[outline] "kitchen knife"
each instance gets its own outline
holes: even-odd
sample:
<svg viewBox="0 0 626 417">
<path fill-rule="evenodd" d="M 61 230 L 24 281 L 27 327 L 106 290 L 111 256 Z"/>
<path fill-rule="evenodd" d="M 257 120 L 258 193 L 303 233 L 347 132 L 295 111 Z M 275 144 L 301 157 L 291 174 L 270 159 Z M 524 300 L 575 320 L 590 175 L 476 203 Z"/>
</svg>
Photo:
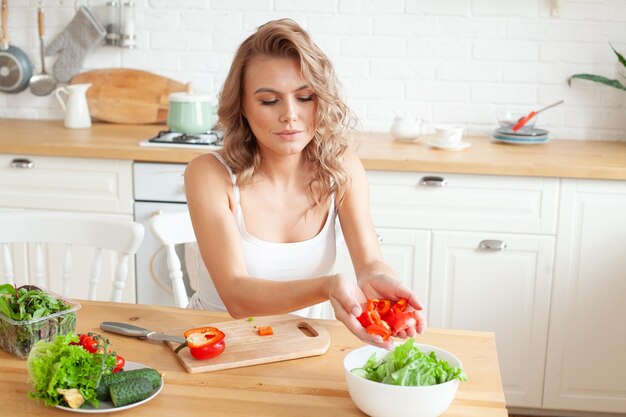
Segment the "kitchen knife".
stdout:
<svg viewBox="0 0 626 417">
<path fill-rule="evenodd" d="M 163 334 L 140 327 L 120 322 L 102 322 L 99 327 L 105 331 L 122 335 L 135 337 L 143 339 L 148 338 L 146 339 L 161 341 L 171 341 L 180 343 L 184 343 L 186 341 L 185 337 Z"/>
</svg>

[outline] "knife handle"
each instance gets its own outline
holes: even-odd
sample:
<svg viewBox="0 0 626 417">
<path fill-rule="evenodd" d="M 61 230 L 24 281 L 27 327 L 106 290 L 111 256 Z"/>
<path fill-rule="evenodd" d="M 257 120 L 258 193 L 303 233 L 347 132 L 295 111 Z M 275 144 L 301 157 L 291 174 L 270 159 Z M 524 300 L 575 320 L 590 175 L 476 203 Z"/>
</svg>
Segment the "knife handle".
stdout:
<svg viewBox="0 0 626 417">
<path fill-rule="evenodd" d="M 141 337 L 145 338 L 149 334 L 154 332 L 147 329 L 140 327 L 124 323 L 118 322 L 102 322 L 99 328 L 105 331 L 122 335 L 126 336 Z"/>
</svg>

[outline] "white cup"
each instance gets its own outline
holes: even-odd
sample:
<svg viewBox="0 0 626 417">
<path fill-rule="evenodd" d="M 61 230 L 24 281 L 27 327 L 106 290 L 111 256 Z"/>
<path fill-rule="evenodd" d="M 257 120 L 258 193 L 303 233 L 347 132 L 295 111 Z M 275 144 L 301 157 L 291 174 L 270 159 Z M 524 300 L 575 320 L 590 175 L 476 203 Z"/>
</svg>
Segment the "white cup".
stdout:
<svg viewBox="0 0 626 417">
<path fill-rule="evenodd" d="M 457 146 L 462 142 L 463 128 L 461 127 L 456 127 L 439 125 L 435 127 L 435 132 L 434 143 L 440 146 L 445 147 L 452 147 Z"/>
</svg>

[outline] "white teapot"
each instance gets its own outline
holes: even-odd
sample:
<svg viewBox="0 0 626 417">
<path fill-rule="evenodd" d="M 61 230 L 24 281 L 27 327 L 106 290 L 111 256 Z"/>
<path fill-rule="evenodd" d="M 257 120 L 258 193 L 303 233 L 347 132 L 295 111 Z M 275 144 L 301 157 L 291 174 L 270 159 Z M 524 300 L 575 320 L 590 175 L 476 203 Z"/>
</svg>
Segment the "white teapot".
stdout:
<svg viewBox="0 0 626 417">
<path fill-rule="evenodd" d="M 86 91 L 90 88 L 92 84 L 75 84 L 64 87 L 60 87 L 55 90 L 55 94 L 65 113 L 64 126 L 67 128 L 81 129 L 79 128 L 89 128 L 91 125 L 91 119 L 86 96 Z M 66 94 L 65 98 L 61 97 L 61 93 Z"/>
<path fill-rule="evenodd" d="M 390 133 L 393 138 L 399 141 L 412 141 L 418 138 L 420 134 L 421 119 L 405 116 L 396 116 L 390 130 Z"/>
</svg>

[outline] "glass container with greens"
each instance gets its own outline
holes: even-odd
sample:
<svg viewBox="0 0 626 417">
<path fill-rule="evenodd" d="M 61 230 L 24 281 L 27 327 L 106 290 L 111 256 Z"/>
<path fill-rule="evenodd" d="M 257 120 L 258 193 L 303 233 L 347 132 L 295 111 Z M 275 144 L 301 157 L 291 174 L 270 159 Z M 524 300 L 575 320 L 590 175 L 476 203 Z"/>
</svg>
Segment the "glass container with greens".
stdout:
<svg viewBox="0 0 626 417">
<path fill-rule="evenodd" d="M 32 346 L 39 340 L 51 341 L 58 335 L 64 335 L 70 332 L 74 332 L 76 327 L 76 317 L 75 312 L 81 307 L 79 303 L 30 285 L 19 287 L 9 284 L 0 285 L 0 347 L 4 350 L 21 359 L 27 359 Z"/>
</svg>

